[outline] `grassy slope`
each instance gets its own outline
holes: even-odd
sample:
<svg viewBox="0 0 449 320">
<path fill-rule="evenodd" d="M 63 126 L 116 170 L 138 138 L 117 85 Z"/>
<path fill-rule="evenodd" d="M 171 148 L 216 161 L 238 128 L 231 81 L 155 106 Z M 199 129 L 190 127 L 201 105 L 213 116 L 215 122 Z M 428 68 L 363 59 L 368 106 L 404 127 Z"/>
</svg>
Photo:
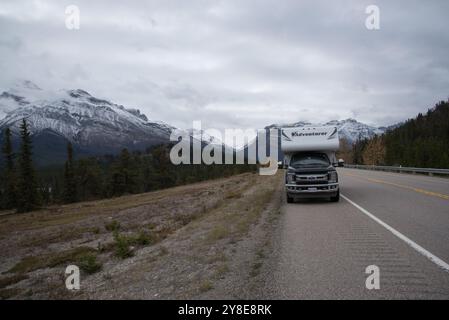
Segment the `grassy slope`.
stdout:
<svg viewBox="0 0 449 320">
<path fill-rule="evenodd" d="M 218 275 L 226 274 L 232 264 L 226 262 L 230 258 L 227 250 L 245 237 L 260 218 L 263 211 L 271 201 L 281 176 L 264 177 L 248 173 L 232 177 L 204 182 L 143 194 L 63 206 L 56 206 L 36 212 L 23 214 L 6 214 L 0 216 L 0 246 L 2 261 L 0 265 L 0 298 L 16 297 L 21 298 L 74 298 L 78 297 L 103 298 L 116 297 L 150 298 L 136 289 L 141 281 L 129 282 L 124 280 L 131 272 L 136 278 L 148 277 L 148 273 L 162 276 L 168 272 L 170 276 L 178 274 L 178 265 L 183 265 L 206 270 L 207 278 L 185 280 L 180 272 L 173 282 L 183 284 L 183 290 L 169 291 L 174 286 L 163 281 L 150 285 L 163 294 L 155 293 L 157 297 L 190 297 L 211 290 Z M 91 279 L 85 290 L 74 295 L 63 287 L 64 266 L 71 263 L 81 265 L 84 277 Z M 118 296 L 113 286 L 104 286 L 105 282 L 110 283 L 114 282 L 123 289 L 124 295 Z M 184 253 L 187 244 L 191 255 L 180 259 L 178 252 Z M 47 283 L 42 282 L 43 275 L 47 275 Z M 130 267 L 129 261 L 139 261 Z M 211 254 L 206 254 L 210 248 L 214 248 Z"/>
</svg>

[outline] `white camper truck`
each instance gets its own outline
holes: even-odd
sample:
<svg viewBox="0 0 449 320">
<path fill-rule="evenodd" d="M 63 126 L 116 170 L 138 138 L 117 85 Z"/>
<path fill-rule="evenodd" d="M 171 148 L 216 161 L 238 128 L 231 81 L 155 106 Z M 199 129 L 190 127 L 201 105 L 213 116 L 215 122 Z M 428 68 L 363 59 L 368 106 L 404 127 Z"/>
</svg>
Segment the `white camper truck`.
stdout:
<svg viewBox="0 0 449 320">
<path fill-rule="evenodd" d="M 335 168 L 337 161 L 335 154 L 339 147 L 339 140 L 337 127 L 310 127 L 305 127 L 285 128 L 281 129 L 281 149 L 285 155 L 284 164 L 287 169 L 285 179 L 287 203 L 291 203 L 298 198 L 328 198 L 333 202 L 339 202 L 339 190 L 338 175 Z"/>
</svg>

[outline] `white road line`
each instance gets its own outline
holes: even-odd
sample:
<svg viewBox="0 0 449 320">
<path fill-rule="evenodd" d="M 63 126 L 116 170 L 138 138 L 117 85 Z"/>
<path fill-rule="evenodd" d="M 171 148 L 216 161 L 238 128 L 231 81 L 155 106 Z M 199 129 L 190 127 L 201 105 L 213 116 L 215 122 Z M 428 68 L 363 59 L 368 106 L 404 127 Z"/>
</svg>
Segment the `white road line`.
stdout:
<svg viewBox="0 0 449 320">
<path fill-rule="evenodd" d="M 410 239 L 378 218 L 362 207 L 343 195 L 340 196 L 366 215 L 388 230 L 396 236 L 405 242 L 411 247 L 421 254 L 426 257 L 445 271 L 449 273 L 449 264 L 444 261 L 433 254 Z"/>
</svg>

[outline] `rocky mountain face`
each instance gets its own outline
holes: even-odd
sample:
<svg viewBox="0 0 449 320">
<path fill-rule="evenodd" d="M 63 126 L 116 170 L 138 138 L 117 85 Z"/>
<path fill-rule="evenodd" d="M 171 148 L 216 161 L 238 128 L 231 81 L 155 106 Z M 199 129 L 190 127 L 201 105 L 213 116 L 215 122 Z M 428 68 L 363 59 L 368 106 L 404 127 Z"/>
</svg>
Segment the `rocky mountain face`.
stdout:
<svg viewBox="0 0 449 320">
<path fill-rule="evenodd" d="M 22 119 L 27 119 L 34 142 L 34 151 L 37 162 L 46 164 L 59 163 L 65 158 L 65 152 L 67 141 L 71 141 L 79 156 L 111 154 L 116 153 L 125 148 L 132 150 L 141 150 L 154 145 L 168 142 L 170 134 L 174 128 L 167 124 L 156 121 L 151 121 L 137 109 L 128 109 L 123 106 L 93 96 L 81 89 L 51 92 L 43 90 L 33 83 L 27 81 L 0 95 L 0 132 L 9 127 L 13 133 L 13 140 L 17 140 Z"/>
</svg>

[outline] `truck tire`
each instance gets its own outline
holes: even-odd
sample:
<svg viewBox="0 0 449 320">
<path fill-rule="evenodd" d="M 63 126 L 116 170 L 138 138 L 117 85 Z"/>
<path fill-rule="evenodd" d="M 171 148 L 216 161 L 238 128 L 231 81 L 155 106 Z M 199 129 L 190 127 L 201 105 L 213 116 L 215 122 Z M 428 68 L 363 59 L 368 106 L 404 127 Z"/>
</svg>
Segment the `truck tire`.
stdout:
<svg viewBox="0 0 449 320">
<path fill-rule="evenodd" d="M 340 196 L 339 190 L 336 195 L 330 198 L 330 201 L 333 202 L 339 202 Z"/>
<path fill-rule="evenodd" d="M 288 194 L 286 195 L 287 203 L 293 203 L 294 201 L 293 197 L 288 196 Z"/>
</svg>

